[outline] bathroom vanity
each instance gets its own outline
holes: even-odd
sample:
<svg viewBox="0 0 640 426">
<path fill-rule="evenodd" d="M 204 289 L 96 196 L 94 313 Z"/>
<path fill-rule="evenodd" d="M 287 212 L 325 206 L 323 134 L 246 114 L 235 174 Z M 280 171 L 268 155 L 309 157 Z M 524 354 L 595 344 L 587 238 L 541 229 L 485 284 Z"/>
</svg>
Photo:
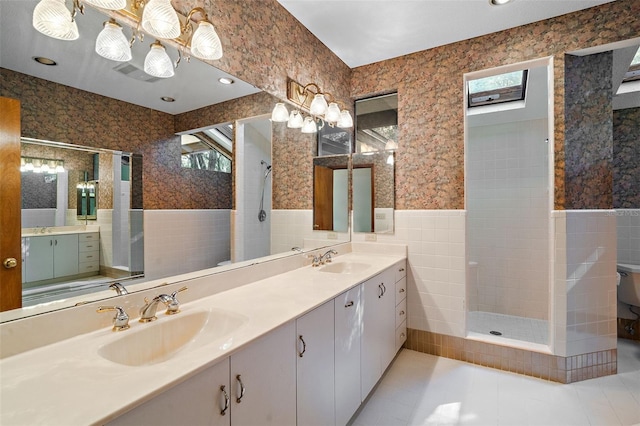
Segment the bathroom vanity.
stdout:
<svg viewBox="0 0 640 426">
<path fill-rule="evenodd" d="M 299 425 L 318 424 L 346 424 L 380 378 L 406 338 L 406 246 L 388 246 L 385 255 L 378 246 L 370 251 L 351 251 L 352 244 L 345 244 L 333 261 L 320 267 L 300 266 L 282 273 L 270 273 L 268 264 L 250 266 L 239 273 L 251 274 L 250 268 L 257 268 L 252 275 L 265 278 L 205 297 L 186 302 L 188 293 L 196 292 L 197 279 L 142 293 L 147 295 L 173 292 L 180 285 L 191 286 L 177 315 L 165 316 L 159 308 L 157 321 L 141 324 L 131 308 L 130 329 L 115 333 L 108 327 L 14 355 L 1 360 L 3 409 L 0 417 L 2 425 L 56 423 L 129 425 L 144 424 Z M 125 300 L 142 299 L 143 294 L 124 295 Z M 309 263 L 301 253 L 296 262 Z M 207 280 L 221 278 L 211 274 Z"/>
</svg>

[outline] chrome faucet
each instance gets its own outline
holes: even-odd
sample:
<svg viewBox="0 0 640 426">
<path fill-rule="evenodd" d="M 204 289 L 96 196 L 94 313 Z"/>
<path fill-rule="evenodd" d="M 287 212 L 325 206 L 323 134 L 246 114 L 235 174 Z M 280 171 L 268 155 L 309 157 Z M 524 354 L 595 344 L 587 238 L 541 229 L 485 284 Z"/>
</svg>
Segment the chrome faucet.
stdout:
<svg viewBox="0 0 640 426">
<path fill-rule="evenodd" d="M 317 267 L 321 265 L 320 256 L 312 255 L 314 254 L 311 254 L 307 255 L 307 258 L 312 259 L 312 267 Z"/>
<path fill-rule="evenodd" d="M 109 288 L 115 290 L 118 295 L 124 295 L 128 294 L 128 292 L 125 287 L 121 283 L 115 282 L 111 284 L 110 283 Z"/>
<path fill-rule="evenodd" d="M 330 249 L 322 255 L 320 257 L 320 264 L 329 263 L 331 263 L 332 260 L 331 255 L 337 255 L 338 253 L 336 250 L 332 249 Z"/>
<path fill-rule="evenodd" d="M 161 302 L 167 307 L 165 314 L 170 315 L 177 314 L 180 310 L 180 303 L 177 297 L 177 293 L 187 290 L 186 286 L 170 294 L 172 295 L 163 294 L 157 295 L 150 301 L 145 297 L 145 304 L 141 309 L 139 322 L 149 322 L 157 320 L 156 313 L 158 304 Z"/>
<path fill-rule="evenodd" d="M 126 312 L 122 307 L 116 306 L 100 306 L 95 312 L 101 313 L 114 311 L 117 313 L 113 319 L 113 331 L 121 331 L 130 328 L 129 323 L 129 317 Z"/>
</svg>

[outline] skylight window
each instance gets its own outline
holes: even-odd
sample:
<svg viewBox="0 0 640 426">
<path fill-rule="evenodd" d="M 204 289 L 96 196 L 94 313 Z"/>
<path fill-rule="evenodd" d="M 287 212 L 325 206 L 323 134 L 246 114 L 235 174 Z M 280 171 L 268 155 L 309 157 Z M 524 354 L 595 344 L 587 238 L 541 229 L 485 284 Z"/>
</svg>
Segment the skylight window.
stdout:
<svg viewBox="0 0 640 426">
<path fill-rule="evenodd" d="M 525 70 L 516 71 L 468 81 L 468 107 L 474 107 L 516 101 L 521 101 L 525 99 L 527 76 L 529 71 Z"/>
<path fill-rule="evenodd" d="M 640 80 L 640 48 L 638 48 L 629 68 L 624 77 L 623 82 L 626 82 Z"/>
</svg>

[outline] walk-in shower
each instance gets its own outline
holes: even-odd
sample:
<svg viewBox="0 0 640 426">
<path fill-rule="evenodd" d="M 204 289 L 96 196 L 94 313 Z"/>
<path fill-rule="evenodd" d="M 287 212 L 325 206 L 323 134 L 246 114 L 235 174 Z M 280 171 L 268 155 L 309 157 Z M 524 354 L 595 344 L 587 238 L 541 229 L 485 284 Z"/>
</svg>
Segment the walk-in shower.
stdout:
<svg viewBox="0 0 640 426">
<path fill-rule="evenodd" d="M 523 342 L 526 346 L 537 345 L 548 345 L 550 341 L 550 213 L 552 206 L 550 184 L 552 149 L 549 140 L 552 136 L 549 120 L 549 69 L 547 64 L 537 62 L 468 74 L 464 77 L 468 92 L 466 109 L 465 160 L 465 199 L 467 215 L 467 292 L 467 336 L 491 341 L 507 339 Z"/>
</svg>

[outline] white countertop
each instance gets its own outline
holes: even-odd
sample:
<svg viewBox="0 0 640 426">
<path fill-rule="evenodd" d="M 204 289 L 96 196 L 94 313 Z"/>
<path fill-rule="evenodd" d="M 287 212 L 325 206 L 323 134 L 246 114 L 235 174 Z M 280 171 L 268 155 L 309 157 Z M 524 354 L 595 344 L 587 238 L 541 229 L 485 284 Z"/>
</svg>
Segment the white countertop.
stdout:
<svg viewBox="0 0 640 426">
<path fill-rule="evenodd" d="M 31 237 L 42 237 L 58 235 L 87 233 L 95 233 L 99 232 L 99 225 L 79 225 L 75 226 L 46 227 L 42 228 L 22 228 L 21 235 L 22 238 Z M 42 232 L 43 228 L 45 232 Z"/>
<path fill-rule="evenodd" d="M 151 365 L 132 367 L 116 364 L 101 357 L 97 350 L 105 344 L 146 327 L 151 327 L 171 317 L 159 315 L 156 322 L 145 324 L 137 322 L 137 314 L 131 313 L 130 330 L 116 333 L 107 328 L 75 337 L 0 360 L 1 400 L 0 425 L 21 425 L 54 424 L 67 425 L 104 423 L 222 360 L 257 338 L 298 317 L 402 260 L 405 256 L 353 252 L 333 258 L 335 263 L 345 261 L 368 263 L 370 267 L 357 273 L 343 274 L 320 272 L 318 268 L 304 267 L 184 304 L 176 318 L 189 312 L 213 309 L 232 312 L 247 317 L 248 322 L 228 336 L 194 348 L 187 346 L 166 361 Z"/>
</svg>

